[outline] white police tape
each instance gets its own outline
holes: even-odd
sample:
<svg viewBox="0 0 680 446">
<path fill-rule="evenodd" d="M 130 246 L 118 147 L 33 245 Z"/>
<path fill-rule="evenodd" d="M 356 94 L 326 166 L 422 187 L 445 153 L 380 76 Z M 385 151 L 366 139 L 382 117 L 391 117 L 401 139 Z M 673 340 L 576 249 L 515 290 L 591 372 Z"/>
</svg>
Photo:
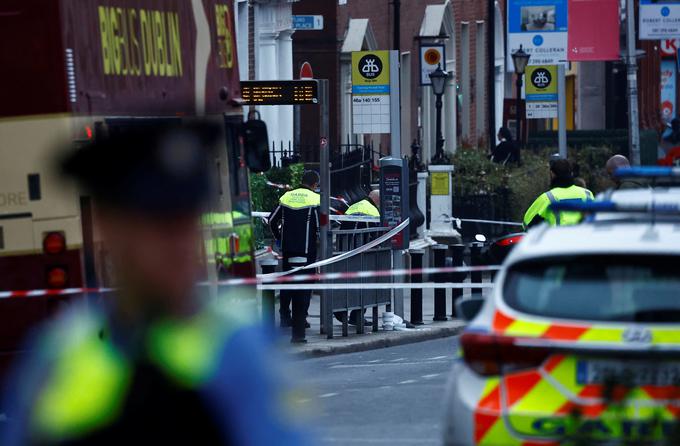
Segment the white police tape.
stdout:
<svg viewBox="0 0 680 446">
<path fill-rule="evenodd" d="M 500 221 L 479 219 L 454 218 L 448 218 L 443 221 L 450 222 L 456 222 L 456 226 L 460 228 L 460 223 L 463 222 L 477 223 L 498 225 L 507 226 L 521 227 L 525 226 L 521 223 L 515 222 Z"/>
<path fill-rule="evenodd" d="M 387 277 L 460 273 L 497 271 L 501 266 L 490 266 L 448 267 L 368 271 L 342 272 L 319 274 L 302 274 L 281 276 L 259 275 L 254 278 L 232 279 L 213 282 L 200 282 L 198 286 L 244 286 L 257 285 L 259 289 L 303 289 L 309 285 L 313 285 L 317 289 L 348 289 L 371 288 L 376 284 L 377 289 L 382 289 L 399 287 L 414 288 L 488 288 L 491 284 L 459 283 L 455 284 L 447 283 L 381 283 L 377 284 L 363 283 L 343 283 L 302 284 L 298 282 L 310 282 Z M 78 294 L 84 294 L 109 293 L 117 290 L 113 288 L 69 288 L 65 289 L 52 289 L 5 291 L 0 292 L 0 299 L 53 296 L 60 296 Z"/>
<path fill-rule="evenodd" d="M 346 284 L 298 284 L 276 285 L 257 285 L 257 290 L 343 290 L 366 289 L 374 290 L 377 289 L 455 289 L 489 289 L 494 287 L 494 283 L 348 283 Z"/>
<path fill-rule="evenodd" d="M 236 279 L 232 279 L 225 281 L 217 282 L 218 285 L 247 285 L 267 283 L 280 283 L 299 282 L 328 281 L 354 279 L 364 279 L 382 277 L 388 277 L 418 275 L 449 274 L 456 273 L 465 274 L 473 272 L 487 272 L 500 270 L 500 266 L 496 265 L 490 266 L 471 266 L 449 267 L 441 267 L 410 269 L 402 269 L 371 271 L 365 271 L 345 272 L 301 274 L 281 276 L 273 276 L 270 274 L 260 274 L 256 278 Z"/>
<path fill-rule="evenodd" d="M 330 215 L 329 217 L 331 221 L 348 222 L 357 222 L 376 223 L 380 223 L 380 218 L 376 217 L 356 215 Z M 256 218 L 260 218 L 266 221 L 271 213 L 265 212 L 256 211 L 251 213 L 252 217 Z"/>
<path fill-rule="evenodd" d="M 301 267 L 294 268 L 290 270 L 281 272 L 262 275 L 259 277 L 278 277 L 292 274 L 298 271 L 303 270 L 317 268 L 326 266 L 355 256 L 373 248 L 391 239 L 407 227 L 410 222 L 410 218 L 408 218 L 388 232 L 377 238 L 353 250 L 345 252 L 333 257 L 326 259 Z"/>
</svg>

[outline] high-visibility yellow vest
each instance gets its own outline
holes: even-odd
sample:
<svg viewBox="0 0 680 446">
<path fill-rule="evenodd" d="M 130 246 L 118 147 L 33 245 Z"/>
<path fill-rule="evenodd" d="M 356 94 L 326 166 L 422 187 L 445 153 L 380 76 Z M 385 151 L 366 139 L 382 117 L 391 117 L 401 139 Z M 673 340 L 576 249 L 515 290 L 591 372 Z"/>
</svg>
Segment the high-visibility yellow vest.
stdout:
<svg viewBox="0 0 680 446">
<path fill-rule="evenodd" d="M 536 216 L 540 216 L 545 221 L 552 226 L 574 225 L 580 222 L 582 218 L 581 212 L 561 212 L 555 213 L 550 209 L 550 205 L 554 203 L 568 201 L 588 202 L 594 199 L 592 192 L 587 189 L 573 185 L 565 188 L 556 187 L 547 192 L 540 195 L 529 208 L 526 213 L 523 221 L 525 228 L 533 221 Z"/>
<path fill-rule="evenodd" d="M 319 206 L 320 204 L 320 194 L 303 187 L 286 192 L 280 199 L 280 205 L 293 209 L 298 209 Z"/>
<path fill-rule="evenodd" d="M 375 217 L 380 217 L 379 211 L 372 202 L 368 199 L 364 199 L 352 205 L 346 210 L 345 215 L 361 215 Z"/>
</svg>

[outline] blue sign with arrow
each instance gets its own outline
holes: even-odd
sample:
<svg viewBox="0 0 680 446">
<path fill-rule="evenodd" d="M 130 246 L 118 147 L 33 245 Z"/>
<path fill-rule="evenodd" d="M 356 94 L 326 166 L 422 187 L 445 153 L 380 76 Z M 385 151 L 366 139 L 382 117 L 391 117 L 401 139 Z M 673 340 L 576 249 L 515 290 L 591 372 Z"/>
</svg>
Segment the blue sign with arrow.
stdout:
<svg viewBox="0 0 680 446">
<path fill-rule="evenodd" d="M 323 30 L 324 22 L 322 15 L 292 15 L 292 28 L 296 30 Z"/>
</svg>

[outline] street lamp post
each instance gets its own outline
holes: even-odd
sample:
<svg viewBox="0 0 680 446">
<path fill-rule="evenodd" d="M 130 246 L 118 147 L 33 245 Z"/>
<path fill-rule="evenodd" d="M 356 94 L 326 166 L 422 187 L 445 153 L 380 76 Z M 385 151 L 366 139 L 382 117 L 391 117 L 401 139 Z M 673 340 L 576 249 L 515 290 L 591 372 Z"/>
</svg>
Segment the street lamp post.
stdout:
<svg viewBox="0 0 680 446">
<path fill-rule="evenodd" d="M 433 164 L 448 164 L 451 162 L 444 152 L 444 143 L 445 141 L 442 134 L 442 97 L 444 93 L 449 74 L 445 71 L 441 69 L 441 65 L 439 64 L 436 70 L 432 71 L 429 75 L 431 82 L 432 91 L 436 98 L 435 106 L 436 112 L 436 152 L 431 162 Z"/>
<path fill-rule="evenodd" d="M 516 140 L 518 144 L 518 147 L 521 146 L 522 139 L 521 132 L 521 122 L 522 118 L 521 107 L 521 94 L 523 82 L 523 77 L 531 55 L 525 52 L 522 45 L 520 45 L 519 49 L 512 54 L 513 65 L 517 76 L 516 83 L 517 92 L 516 97 Z"/>
</svg>

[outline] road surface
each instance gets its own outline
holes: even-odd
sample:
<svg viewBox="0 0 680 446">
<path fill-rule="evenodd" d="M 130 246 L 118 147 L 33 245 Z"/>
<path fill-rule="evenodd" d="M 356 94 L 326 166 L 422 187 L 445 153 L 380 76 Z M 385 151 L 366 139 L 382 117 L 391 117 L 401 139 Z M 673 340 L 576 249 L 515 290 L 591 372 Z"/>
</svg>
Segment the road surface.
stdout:
<svg viewBox="0 0 680 446">
<path fill-rule="evenodd" d="M 457 348 L 457 338 L 446 338 L 436 340 L 365 352 L 340 355 L 301 361 L 296 368 L 304 375 L 308 396 L 304 402 L 312 407 L 316 417 L 316 424 L 319 428 L 318 436 L 322 445 L 440 444 L 441 411 L 444 388 L 454 353 Z"/>
</svg>

